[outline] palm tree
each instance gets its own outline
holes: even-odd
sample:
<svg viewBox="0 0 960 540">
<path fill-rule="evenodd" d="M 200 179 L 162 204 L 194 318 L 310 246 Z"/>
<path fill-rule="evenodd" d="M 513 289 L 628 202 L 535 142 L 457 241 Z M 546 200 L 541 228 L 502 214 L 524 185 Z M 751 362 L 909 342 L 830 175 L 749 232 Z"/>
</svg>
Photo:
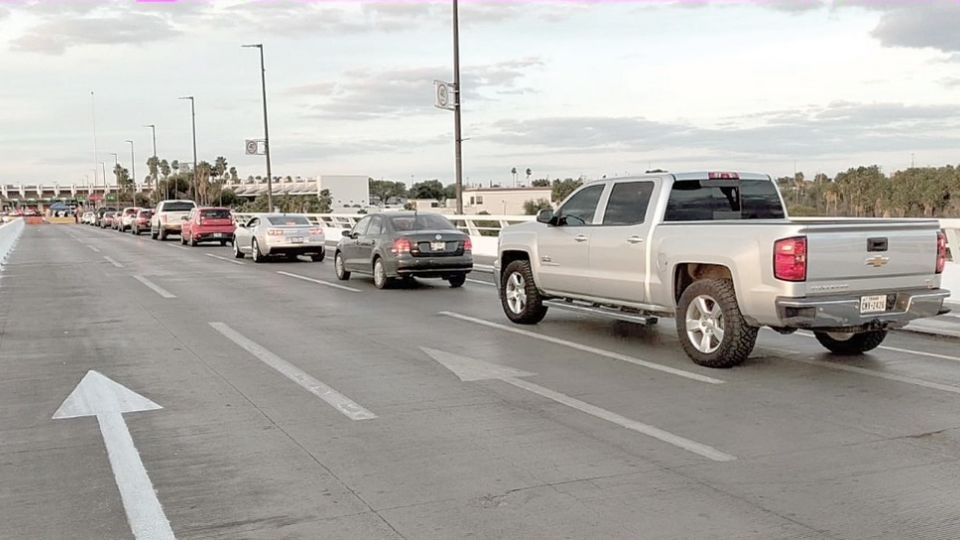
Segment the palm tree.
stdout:
<svg viewBox="0 0 960 540">
<path fill-rule="evenodd" d="M 511 173 L 513 177 L 514 185 L 516 185 L 518 171 L 516 167 L 514 167 L 511 169 Z"/>
<path fill-rule="evenodd" d="M 532 174 L 532 170 L 531 168 L 527 168 L 525 172 L 526 176 L 526 180 L 529 185 L 530 178 Z"/>
</svg>

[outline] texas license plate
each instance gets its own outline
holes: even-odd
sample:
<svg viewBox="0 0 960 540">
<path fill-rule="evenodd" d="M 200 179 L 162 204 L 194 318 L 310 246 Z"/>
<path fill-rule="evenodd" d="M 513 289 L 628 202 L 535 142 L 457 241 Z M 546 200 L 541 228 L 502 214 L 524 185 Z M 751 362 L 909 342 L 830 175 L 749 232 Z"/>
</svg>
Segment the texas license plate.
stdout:
<svg viewBox="0 0 960 540">
<path fill-rule="evenodd" d="M 860 298 L 860 314 L 877 313 L 886 311 L 886 307 L 887 299 L 886 295 L 875 295 L 871 296 L 864 296 Z"/>
<path fill-rule="evenodd" d="M 431 250 L 434 251 L 444 251 L 446 247 L 446 243 L 444 242 L 431 242 Z"/>
<path fill-rule="evenodd" d="M 288 239 L 291 241 L 289 242 L 296 244 L 303 243 L 303 238 L 301 237 L 292 237 Z"/>
</svg>

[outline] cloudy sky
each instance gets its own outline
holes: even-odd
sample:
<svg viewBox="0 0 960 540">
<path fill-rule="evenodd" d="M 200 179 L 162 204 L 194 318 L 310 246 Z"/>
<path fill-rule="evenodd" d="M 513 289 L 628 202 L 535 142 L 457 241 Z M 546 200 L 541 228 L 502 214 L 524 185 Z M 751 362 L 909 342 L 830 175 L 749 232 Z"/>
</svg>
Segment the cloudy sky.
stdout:
<svg viewBox="0 0 960 540">
<path fill-rule="evenodd" d="M 465 175 L 471 183 L 508 180 L 510 167 L 533 168 L 534 177 L 622 175 L 656 167 L 671 169 L 742 169 L 791 175 L 795 166 L 809 175 L 875 163 L 890 171 L 910 166 L 960 163 L 960 4 L 956 1 L 890 0 L 642 1 L 544 2 L 464 0 L 461 16 Z M 449 2 L 311 2 L 302 0 L 137 2 L 133 0 L 0 0 L 0 182 L 87 182 L 93 179 L 94 155 L 90 91 L 95 91 L 99 161 L 130 160 L 126 139 L 135 139 L 139 177 L 147 172 L 142 160 L 151 153 L 148 123 L 158 125 L 158 154 L 168 159 L 191 160 L 189 104 L 177 96 L 196 96 L 199 159 L 224 155 L 242 176 L 264 174 L 263 157 L 243 156 L 243 140 L 262 135 L 259 68 L 256 50 L 240 48 L 242 43 L 265 43 L 274 171 L 279 175 L 362 174 L 405 181 L 453 177 L 452 113 L 433 108 L 433 80 L 453 77 Z"/>
</svg>

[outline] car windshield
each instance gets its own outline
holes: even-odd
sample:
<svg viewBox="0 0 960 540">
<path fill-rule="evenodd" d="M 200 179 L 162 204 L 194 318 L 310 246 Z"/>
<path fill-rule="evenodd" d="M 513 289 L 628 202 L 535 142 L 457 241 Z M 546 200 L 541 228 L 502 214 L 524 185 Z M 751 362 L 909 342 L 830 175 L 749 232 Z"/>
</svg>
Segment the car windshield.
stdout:
<svg viewBox="0 0 960 540">
<path fill-rule="evenodd" d="M 418 215 L 400 216 L 396 216 L 389 218 L 394 230 L 401 232 L 406 231 L 433 230 L 455 230 L 454 225 L 448 220 L 442 216 L 431 214 L 416 214 Z"/>
<path fill-rule="evenodd" d="M 214 219 L 231 219 L 231 212 L 226 209 L 214 209 L 210 210 L 201 210 L 201 216 L 205 218 Z"/>
<path fill-rule="evenodd" d="M 145 211 L 140 211 L 138 215 L 140 216 L 138 217 L 150 217 L 154 214 L 152 210 L 147 210 Z"/>
<path fill-rule="evenodd" d="M 191 202 L 168 202 L 163 205 L 162 211 L 167 212 L 184 212 L 192 210 L 196 206 Z"/>
<path fill-rule="evenodd" d="M 270 225 L 279 226 L 309 226 L 310 224 L 309 220 L 302 216 L 270 216 L 266 218 Z"/>
</svg>

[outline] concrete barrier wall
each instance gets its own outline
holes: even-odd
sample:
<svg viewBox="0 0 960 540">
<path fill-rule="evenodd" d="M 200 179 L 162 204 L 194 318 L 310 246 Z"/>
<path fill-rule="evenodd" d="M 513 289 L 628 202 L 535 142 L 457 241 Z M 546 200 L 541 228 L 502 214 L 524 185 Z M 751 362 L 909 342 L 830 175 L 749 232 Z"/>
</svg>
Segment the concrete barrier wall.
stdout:
<svg viewBox="0 0 960 540">
<path fill-rule="evenodd" d="M 4 264 L 8 255 L 11 253 L 25 226 L 23 219 L 18 218 L 10 222 L 0 225 L 0 267 Z"/>
</svg>

